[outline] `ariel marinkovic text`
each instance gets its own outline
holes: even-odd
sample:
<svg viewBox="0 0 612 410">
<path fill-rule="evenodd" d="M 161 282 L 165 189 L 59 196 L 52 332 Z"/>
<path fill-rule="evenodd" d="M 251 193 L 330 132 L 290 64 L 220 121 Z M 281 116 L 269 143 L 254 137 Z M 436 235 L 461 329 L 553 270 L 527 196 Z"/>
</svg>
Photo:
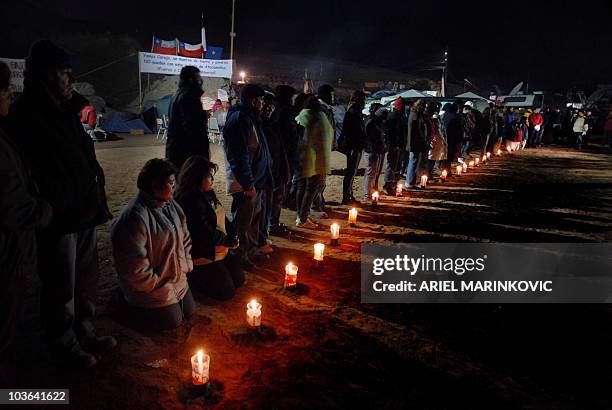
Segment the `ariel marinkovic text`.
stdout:
<svg viewBox="0 0 612 410">
<path fill-rule="evenodd" d="M 373 289 L 377 292 L 553 292 L 553 281 L 512 281 L 508 280 L 492 281 L 487 280 L 479 281 L 457 281 L 447 280 L 425 281 L 418 283 L 404 280 L 396 283 L 385 283 L 381 281 L 377 281 L 373 282 Z"/>
</svg>

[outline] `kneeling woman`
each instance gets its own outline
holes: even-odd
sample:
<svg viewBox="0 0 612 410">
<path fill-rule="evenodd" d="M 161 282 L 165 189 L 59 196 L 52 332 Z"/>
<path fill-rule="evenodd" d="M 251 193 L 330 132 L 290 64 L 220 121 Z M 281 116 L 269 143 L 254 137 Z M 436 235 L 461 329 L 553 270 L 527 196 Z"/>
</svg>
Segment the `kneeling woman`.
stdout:
<svg viewBox="0 0 612 410">
<path fill-rule="evenodd" d="M 193 245 L 191 252 L 194 264 L 194 270 L 189 276 L 189 283 L 195 289 L 214 299 L 221 300 L 226 300 L 232 298 L 236 288 L 243 284 L 245 278 L 238 250 L 238 242 L 237 233 L 233 225 L 228 219 L 224 210 L 217 198 L 213 189 L 214 176 L 218 166 L 202 156 L 192 156 L 184 164 L 180 172 L 176 198 L 186 215 L 188 227 L 192 237 Z"/>
<path fill-rule="evenodd" d="M 152 159 L 147 162 L 139 174 L 137 184 L 139 191 L 136 197 L 129 202 L 113 225 L 111 234 L 115 267 L 119 277 L 119 284 L 125 299 L 135 313 L 136 318 L 144 324 L 159 330 L 175 328 L 185 319 L 189 318 L 195 311 L 195 302 L 188 286 L 186 274 L 194 268 L 190 254 L 191 240 L 185 216 L 179 205 L 173 199 L 173 195 L 177 170 L 170 162 L 162 159 Z"/>
</svg>

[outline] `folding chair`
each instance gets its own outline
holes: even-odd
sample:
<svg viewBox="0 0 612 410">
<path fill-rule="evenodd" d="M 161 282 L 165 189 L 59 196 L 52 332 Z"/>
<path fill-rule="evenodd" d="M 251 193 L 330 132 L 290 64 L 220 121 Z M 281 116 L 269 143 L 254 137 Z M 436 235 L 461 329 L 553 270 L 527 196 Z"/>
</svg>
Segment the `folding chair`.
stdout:
<svg viewBox="0 0 612 410">
<path fill-rule="evenodd" d="M 156 139 L 159 139 L 161 134 L 161 140 L 163 141 L 167 138 L 168 124 L 168 119 L 167 115 L 163 115 L 162 118 L 156 118 L 157 130 L 158 128 L 157 132 Z"/>
<path fill-rule="evenodd" d="M 214 143 L 216 139 L 220 145 L 222 141 L 222 136 L 219 127 L 217 118 L 211 116 L 208 120 L 208 132 L 209 140 L 213 143 Z"/>
</svg>

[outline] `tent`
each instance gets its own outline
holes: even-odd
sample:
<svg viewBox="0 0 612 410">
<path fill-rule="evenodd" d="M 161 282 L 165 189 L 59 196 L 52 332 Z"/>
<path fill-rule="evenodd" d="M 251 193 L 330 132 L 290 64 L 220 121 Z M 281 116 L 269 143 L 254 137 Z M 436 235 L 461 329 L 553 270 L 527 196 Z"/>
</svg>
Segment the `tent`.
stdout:
<svg viewBox="0 0 612 410">
<path fill-rule="evenodd" d="M 394 101 L 399 97 L 407 99 L 410 98 L 425 98 L 430 97 L 418 91 L 413 89 L 409 89 L 392 96 L 389 96 L 381 98 L 381 102 L 384 106 L 385 105 L 389 102 Z"/>
<path fill-rule="evenodd" d="M 155 107 L 156 113 L 160 118 L 164 115 L 168 115 L 168 113 L 170 102 L 174 94 L 170 94 L 156 100 L 148 100 L 144 101 L 143 106 L 143 111 L 145 111 L 152 107 Z"/>
<path fill-rule="evenodd" d="M 112 113 L 108 118 L 106 118 L 100 127 L 104 130 L 109 132 L 124 133 L 129 133 L 135 129 L 142 129 L 146 134 L 150 134 L 151 131 L 140 118 L 133 114 L 121 112 Z"/>
<path fill-rule="evenodd" d="M 455 98 L 467 99 L 473 102 L 474 106 L 478 111 L 483 112 L 489 105 L 492 101 L 484 97 L 478 95 L 472 92 L 466 92 L 455 96 Z"/>
</svg>

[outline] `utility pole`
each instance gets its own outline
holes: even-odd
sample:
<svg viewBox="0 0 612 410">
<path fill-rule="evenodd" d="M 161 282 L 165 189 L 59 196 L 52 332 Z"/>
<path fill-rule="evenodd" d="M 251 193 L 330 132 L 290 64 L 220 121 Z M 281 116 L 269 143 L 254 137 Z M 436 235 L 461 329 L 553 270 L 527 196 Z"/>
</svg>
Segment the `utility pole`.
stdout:
<svg viewBox="0 0 612 410">
<path fill-rule="evenodd" d="M 236 34 L 234 30 L 235 28 L 235 0 L 232 0 L 232 20 L 231 24 L 230 41 L 230 60 L 234 61 L 233 60 L 234 44 L 234 39 L 236 36 Z"/>
<path fill-rule="evenodd" d="M 446 97 L 447 80 L 447 76 L 448 56 L 448 46 L 447 46 L 444 52 L 444 63 L 442 80 L 442 84 L 441 91 L 442 97 Z"/>
</svg>

